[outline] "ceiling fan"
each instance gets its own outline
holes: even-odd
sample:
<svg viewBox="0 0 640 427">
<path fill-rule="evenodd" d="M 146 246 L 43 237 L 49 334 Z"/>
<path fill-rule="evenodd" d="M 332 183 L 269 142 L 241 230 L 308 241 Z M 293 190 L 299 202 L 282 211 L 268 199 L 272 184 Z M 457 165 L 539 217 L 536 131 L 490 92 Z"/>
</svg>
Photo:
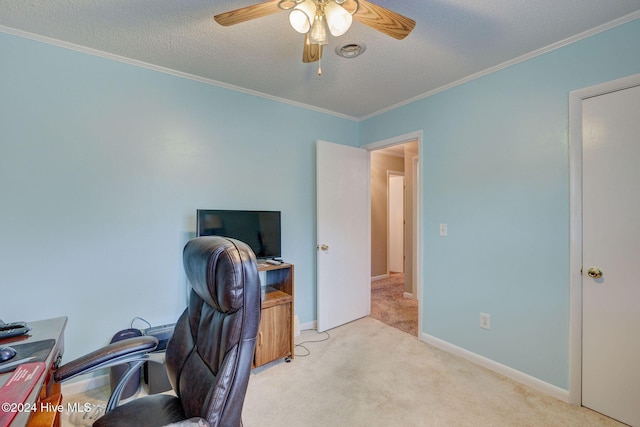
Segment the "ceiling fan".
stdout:
<svg viewBox="0 0 640 427">
<path fill-rule="evenodd" d="M 296 31 L 305 35 L 302 60 L 306 63 L 318 61 L 322 58 L 322 46 L 328 44 L 328 37 L 327 32 L 334 36 L 340 36 L 348 30 L 353 20 L 357 21 L 398 40 L 404 39 L 415 27 L 415 21 L 381 6 L 371 3 L 366 0 L 272 0 L 265 2 L 216 15 L 214 19 L 219 25 L 228 26 L 273 14 L 280 11 L 289 11 L 289 19 L 292 26 Z"/>
</svg>

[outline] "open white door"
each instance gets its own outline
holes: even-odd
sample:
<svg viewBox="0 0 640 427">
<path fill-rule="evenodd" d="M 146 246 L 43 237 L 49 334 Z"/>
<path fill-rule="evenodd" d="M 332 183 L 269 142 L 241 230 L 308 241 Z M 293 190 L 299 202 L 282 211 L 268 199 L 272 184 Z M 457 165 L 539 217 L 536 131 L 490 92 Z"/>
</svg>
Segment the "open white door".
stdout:
<svg viewBox="0 0 640 427">
<path fill-rule="evenodd" d="M 369 154 L 366 150 L 322 141 L 318 141 L 316 146 L 317 182 L 317 325 L 318 332 L 328 330 L 370 314 L 370 229 Z"/>
</svg>

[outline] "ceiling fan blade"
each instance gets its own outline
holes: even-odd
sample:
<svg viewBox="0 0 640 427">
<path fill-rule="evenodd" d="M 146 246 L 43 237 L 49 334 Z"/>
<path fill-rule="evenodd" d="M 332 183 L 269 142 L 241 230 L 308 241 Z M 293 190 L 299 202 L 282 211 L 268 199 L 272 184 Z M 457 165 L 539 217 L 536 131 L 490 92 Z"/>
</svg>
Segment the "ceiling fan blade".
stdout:
<svg viewBox="0 0 640 427">
<path fill-rule="evenodd" d="M 216 15 L 213 19 L 219 24 L 225 26 L 234 25 L 243 22 L 262 17 L 281 11 L 281 10 L 278 6 L 278 0 L 273 0 L 265 2 Z"/>
<path fill-rule="evenodd" d="M 353 15 L 353 19 L 374 29 L 399 40 L 403 39 L 412 31 L 416 24 L 414 20 L 383 7 L 369 2 L 365 0 L 359 0 L 359 7 L 356 13 Z M 347 0 L 343 6 L 347 10 L 351 11 L 355 9 L 355 2 L 351 0 Z"/>
<path fill-rule="evenodd" d="M 305 63 L 310 63 L 315 62 L 320 60 L 322 56 L 322 45 L 311 44 L 309 40 L 309 36 L 308 32 L 305 36 L 304 46 L 303 53 L 302 61 Z"/>
</svg>

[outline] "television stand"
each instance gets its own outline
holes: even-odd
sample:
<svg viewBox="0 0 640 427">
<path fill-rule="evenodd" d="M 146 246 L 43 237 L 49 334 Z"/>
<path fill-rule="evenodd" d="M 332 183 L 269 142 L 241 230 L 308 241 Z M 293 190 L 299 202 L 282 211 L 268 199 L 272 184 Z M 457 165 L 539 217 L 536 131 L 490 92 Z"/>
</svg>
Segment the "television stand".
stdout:
<svg viewBox="0 0 640 427">
<path fill-rule="evenodd" d="M 293 318 L 294 314 L 294 265 L 286 263 L 276 265 L 259 262 L 257 270 L 265 272 L 266 281 L 263 285 L 264 293 L 262 301 L 261 318 L 256 345 L 253 367 L 258 367 L 283 357 L 287 361 L 294 358 Z"/>
</svg>

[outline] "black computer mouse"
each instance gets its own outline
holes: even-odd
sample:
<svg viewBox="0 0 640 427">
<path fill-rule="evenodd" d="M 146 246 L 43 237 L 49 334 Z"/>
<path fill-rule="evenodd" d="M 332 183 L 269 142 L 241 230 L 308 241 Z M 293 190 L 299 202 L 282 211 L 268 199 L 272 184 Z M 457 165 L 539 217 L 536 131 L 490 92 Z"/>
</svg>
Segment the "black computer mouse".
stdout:
<svg viewBox="0 0 640 427">
<path fill-rule="evenodd" d="M 4 362 L 11 359 L 12 358 L 16 355 L 16 351 L 12 347 L 6 346 L 2 346 L 4 347 L 0 347 L 0 363 Z"/>
</svg>

